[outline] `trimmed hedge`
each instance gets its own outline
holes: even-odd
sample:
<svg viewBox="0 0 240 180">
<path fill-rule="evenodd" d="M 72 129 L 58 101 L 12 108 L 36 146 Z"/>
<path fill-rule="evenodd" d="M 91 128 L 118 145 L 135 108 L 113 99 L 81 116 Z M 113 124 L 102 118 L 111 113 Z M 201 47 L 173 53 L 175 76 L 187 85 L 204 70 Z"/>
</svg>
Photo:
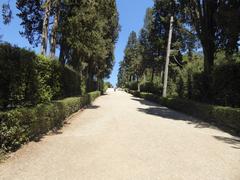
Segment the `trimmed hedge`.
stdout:
<svg viewBox="0 0 240 180">
<path fill-rule="evenodd" d="M 143 98 L 147 100 L 155 102 L 161 104 L 170 108 L 202 119 L 209 122 L 214 122 L 215 124 L 229 128 L 238 134 L 240 134 L 240 108 L 233 108 L 229 107 L 217 106 L 205 104 L 200 103 L 184 99 L 176 98 L 163 98 L 158 96 L 151 93 L 146 93 L 129 90 L 128 92 L 132 94 L 137 97 Z"/>
<path fill-rule="evenodd" d="M 0 109 L 7 109 L 19 107 L 36 105 L 40 103 L 45 103 L 50 102 L 53 100 L 61 99 L 67 97 L 77 96 L 82 95 L 82 89 L 81 91 L 82 82 L 80 74 L 69 67 L 61 65 L 59 61 L 45 57 L 40 55 L 36 55 L 34 52 L 24 49 L 5 43 L 6 44 L 0 44 Z"/>
<path fill-rule="evenodd" d="M 35 107 L 31 108 L 18 108 L 10 111 L 4 112 L 0 112 L 0 139 L 1 149 L 5 151 L 13 151 L 20 147 L 24 143 L 34 139 L 42 135 L 55 128 L 60 128 L 63 124 L 64 120 L 68 117 L 73 113 L 77 111 L 86 105 L 90 104 L 93 101 L 99 96 L 101 92 L 97 91 L 89 93 L 82 97 L 76 97 L 68 98 L 50 103 L 46 104 L 40 104 Z"/>
<path fill-rule="evenodd" d="M 214 98 L 214 103 L 225 106 L 238 107 L 240 108 L 240 63 L 228 63 L 230 64 L 226 64 L 220 65 L 215 67 L 213 74 L 213 82 L 212 87 Z"/>
<path fill-rule="evenodd" d="M 150 82 L 146 82 L 142 83 L 140 88 L 141 90 L 141 91 L 149 93 L 158 94 L 162 94 L 162 85 L 157 85 L 156 83 Z"/>
</svg>

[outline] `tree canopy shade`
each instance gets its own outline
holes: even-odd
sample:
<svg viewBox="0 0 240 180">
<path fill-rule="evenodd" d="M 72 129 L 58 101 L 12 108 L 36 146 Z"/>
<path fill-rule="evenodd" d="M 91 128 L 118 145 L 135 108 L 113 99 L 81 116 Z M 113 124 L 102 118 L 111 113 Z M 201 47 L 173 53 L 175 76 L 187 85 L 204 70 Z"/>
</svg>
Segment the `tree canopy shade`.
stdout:
<svg viewBox="0 0 240 180">
<path fill-rule="evenodd" d="M 219 0 L 215 1 L 205 0 L 179 0 L 180 5 L 181 3 L 183 13 L 185 13 L 186 21 L 191 26 L 196 30 L 197 34 L 202 46 L 204 55 L 204 69 L 206 73 L 210 73 L 213 69 L 214 63 L 214 56 L 217 50 L 223 47 L 228 53 L 232 54 L 237 51 L 239 44 L 238 44 L 240 33 L 240 23 L 239 21 L 240 17 L 240 13 L 239 9 L 240 5 L 240 0 Z"/>
</svg>

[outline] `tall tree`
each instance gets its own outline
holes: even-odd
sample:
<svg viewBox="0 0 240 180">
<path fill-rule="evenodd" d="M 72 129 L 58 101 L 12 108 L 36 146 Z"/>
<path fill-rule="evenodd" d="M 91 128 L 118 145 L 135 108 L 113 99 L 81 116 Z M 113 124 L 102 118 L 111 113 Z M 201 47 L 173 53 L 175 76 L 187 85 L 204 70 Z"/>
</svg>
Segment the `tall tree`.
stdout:
<svg viewBox="0 0 240 180">
<path fill-rule="evenodd" d="M 116 40 L 117 40 L 119 28 L 118 19 L 118 14 L 115 0 L 103 0 L 99 1 L 93 0 L 95 1 L 83 1 L 74 5 L 70 4 L 72 3 L 67 4 L 61 15 L 61 29 L 60 27 L 61 35 L 61 46 L 60 57 L 63 63 L 66 63 L 71 65 L 76 69 L 80 71 L 84 74 L 86 74 L 87 86 L 87 90 L 90 91 L 94 86 L 94 79 L 99 79 L 99 81 L 105 77 L 109 76 L 110 73 L 113 66 L 114 54 L 114 49 Z"/>
<path fill-rule="evenodd" d="M 132 31 L 129 36 L 127 45 L 126 46 L 124 53 L 125 53 L 123 61 L 121 64 L 121 66 L 119 76 L 119 81 L 123 81 L 118 83 L 120 84 L 124 84 L 126 85 L 130 82 L 137 81 L 138 85 L 140 83 L 140 79 L 142 75 L 143 71 L 143 68 L 142 57 L 140 53 L 140 47 L 137 36 L 136 32 Z"/>
<path fill-rule="evenodd" d="M 160 75 L 161 73 L 161 79 L 162 79 L 165 61 L 166 53 L 166 49 L 168 40 L 169 24 L 171 15 L 172 16 L 174 16 L 174 22 L 173 35 L 171 49 L 175 49 L 175 54 L 171 53 L 171 56 L 176 56 L 171 58 L 174 63 L 176 58 L 179 62 L 180 61 L 182 60 L 177 57 L 181 57 L 181 53 L 185 51 L 186 49 L 186 40 L 187 36 L 185 36 L 186 32 L 183 30 L 186 30 L 184 24 L 181 12 L 179 7 L 181 6 L 175 1 L 173 0 L 155 0 L 153 9 L 152 14 L 153 17 L 152 26 L 150 29 L 149 37 L 149 41 L 151 45 L 152 53 L 153 68 L 152 77 L 151 79 L 153 79 L 154 71 L 157 71 Z"/>
<path fill-rule="evenodd" d="M 142 65 L 145 69 L 149 68 L 152 69 L 152 76 L 151 81 L 153 81 L 154 70 L 156 67 L 156 65 L 154 59 L 154 50 L 152 44 L 150 40 L 150 33 L 153 27 L 153 10 L 152 8 L 148 8 L 146 12 L 145 18 L 144 21 L 144 27 L 141 29 L 139 37 L 140 51 L 142 57 L 143 65 Z"/>
</svg>

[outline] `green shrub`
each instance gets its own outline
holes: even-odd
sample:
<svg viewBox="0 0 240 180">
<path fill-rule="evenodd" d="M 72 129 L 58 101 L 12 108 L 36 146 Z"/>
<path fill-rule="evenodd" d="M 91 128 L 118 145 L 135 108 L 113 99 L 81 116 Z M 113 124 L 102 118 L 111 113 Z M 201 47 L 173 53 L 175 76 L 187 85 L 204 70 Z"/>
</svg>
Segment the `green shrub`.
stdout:
<svg viewBox="0 0 240 180">
<path fill-rule="evenodd" d="M 132 90 L 137 90 L 138 88 L 138 84 L 135 80 L 134 82 L 130 82 L 127 86 L 127 88 L 131 89 Z"/>
<path fill-rule="evenodd" d="M 220 105 L 236 107 L 240 107 L 240 63 L 234 63 L 230 64 L 225 64 L 215 67 L 215 69 L 213 75 L 213 91 L 214 101 L 215 103 Z"/>
<path fill-rule="evenodd" d="M 13 151 L 20 147 L 24 143 L 35 138 L 40 136 L 46 133 L 50 130 L 54 128 L 58 128 L 62 126 L 64 120 L 68 117 L 73 113 L 77 111 L 81 108 L 89 104 L 99 96 L 101 92 L 97 91 L 96 92 L 92 92 L 82 97 L 76 97 L 68 98 L 50 103 L 44 104 L 40 104 L 35 107 L 29 108 L 19 108 L 9 111 L 4 112 L 0 112 L 0 139 L 1 149 L 5 151 Z"/>
<path fill-rule="evenodd" d="M 22 104 L 25 99 L 26 104 L 29 99 L 30 99 L 30 95 L 28 96 L 31 86 L 30 82 L 36 83 L 37 78 L 36 77 L 36 73 L 34 70 L 36 65 L 34 60 L 36 57 L 34 53 L 17 47 L 13 47 L 9 44 L 0 44 L 0 102 L 0 106 L 4 107 Z M 32 94 L 36 94 L 37 88 L 34 88 Z"/>
<path fill-rule="evenodd" d="M 69 66 L 65 66 L 63 67 L 62 68 L 62 91 L 63 97 L 67 97 L 76 96 L 82 94 L 81 83 L 82 82 L 80 74 L 78 73 L 70 67 Z"/>
<path fill-rule="evenodd" d="M 191 115 L 200 118 L 209 122 L 213 122 L 219 125 L 229 128 L 233 129 L 235 132 L 240 133 L 240 110 L 239 108 L 235 108 L 218 106 L 211 105 L 199 103 L 192 101 L 183 99 L 175 98 L 169 99 L 171 98 L 163 100 L 160 100 L 160 103 L 168 107 Z"/>
<path fill-rule="evenodd" d="M 162 85 L 160 86 L 155 83 L 151 82 L 144 82 L 146 83 L 142 83 L 141 86 L 141 90 L 142 92 L 146 92 L 156 94 L 162 94 Z"/>
<path fill-rule="evenodd" d="M 139 97 L 143 98 L 150 101 L 157 102 L 158 102 L 159 96 L 160 95 L 154 95 L 156 94 L 141 92 L 143 93 L 139 93 Z"/>
<path fill-rule="evenodd" d="M 19 107 L 36 105 L 36 104 L 49 102 L 52 100 L 60 99 L 64 97 L 78 96 L 82 94 L 82 86 L 81 82 L 82 82 L 80 74 L 71 68 L 67 66 L 63 66 L 56 60 L 50 59 L 43 56 L 37 56 L 33 52 L 7 44 L 0 44 L 0 109 L 14 108 Z"/>
<path fill-rule="evenodd" d="M 175 73 L 173 77 L 177 77 L 177 82 L 171 77 L 169 77 L 168 95 L 174 95 L 175 90 L 173 85 L 176 84 L 176 93 L 178 97 L 192 99 L 192 100 L 206 103 L 224 106 L 240 107 L 240 65 L 239 61 L 230 61 L 223 56 L 219 59 L 217 58 L 212 74 L 210 75 L 205 74 L 203 70 L 203 65 L 201 61 L 197 60 L 190 62 L 183 67 L 180 74 L 178 75 Z"/>
</svg>

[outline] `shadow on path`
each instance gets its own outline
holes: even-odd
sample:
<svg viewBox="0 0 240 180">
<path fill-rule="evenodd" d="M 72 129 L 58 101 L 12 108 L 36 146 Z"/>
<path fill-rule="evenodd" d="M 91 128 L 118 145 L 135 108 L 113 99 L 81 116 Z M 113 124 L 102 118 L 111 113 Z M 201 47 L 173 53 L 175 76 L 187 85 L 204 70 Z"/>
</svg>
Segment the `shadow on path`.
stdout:
<svg viewBox="0 0 240 180">
<path fill-rule="evenodd" d="M 199 128 L 207 128 L 211 126 L 211 124 L 198 120 L 198 119 L 186 114 L 182 113 L 176 111 L 160 105 L 156 103 L 151 102 L 143 99 L 133 98 L 131 99 L 140 102 L 141 104 L 149 106 L 150 107 L 144 108 L 138 108 L 138 111 L 148 114 L 157 116 L 165 118 L 171 120 L 175 120 L 188 121 L 189 124 L 197 124 L 195 125 Z"/>
<path fill-rule="evenodd" d="M 232 145 L 231 147 L 236 149 L 240 149 L 240 139 L 235 137 L 235 138 L 224 137 L 220 136 L 213 136 L 214 138 L 218 140 L 226 143 Z"/>
<path fill-rule="evenodd" d="M 172 110 L 166 107 L 160 105 L 156 103 L 145 100 L 144 99 L 136 98 L 133 97 L 132 100 L 137 101 L 144 105 L 149 106 L 146 108 L 138 108 L 138 111 L 151 115 L 153 115 L 171 120 L 176 120 L 185 121 L 188 123 L 186 124 L 194 125 L 195 128 L 203 128 L 220 129 L 229 133 L 233 135 L 234 136 L 236 136 L 236 134 L 233 134 L 230 130 L 225 128 L 226 127 L 216 127 L 218 126 L 214 123 L 211 123 L 200 120 L 189 115 Z M 227 137 L 217 136 L 213 136 L 215 139 L 231 145 L 233 145 L 231 147 L 236 149 L 240 149 L 240 138 L 236 137 L 231 138 Z"/>
<path fill-rule="evenodd" d="M 164 118 L 171 120 L 176 120 L 185 121 L 189 124 L 194 125 L 195 128 L 209 128 L 216 129 L 218 128 L 214 126 L 214 123 L 208 123 L 200 120 L 189 115 L 184 114 L 167 108 L 168 107 L 158 106 L 154 106 L 156 107 L 142 108 L 138 108 L 138 111 L 146 113 L 146 114 L 158 116 Z"/>
<path fill-rule="evenodd" d="M 96 109 L 100 108 L 100 106 L 92 105 L 87 106 L 85 109 Z"/>
</svg>

